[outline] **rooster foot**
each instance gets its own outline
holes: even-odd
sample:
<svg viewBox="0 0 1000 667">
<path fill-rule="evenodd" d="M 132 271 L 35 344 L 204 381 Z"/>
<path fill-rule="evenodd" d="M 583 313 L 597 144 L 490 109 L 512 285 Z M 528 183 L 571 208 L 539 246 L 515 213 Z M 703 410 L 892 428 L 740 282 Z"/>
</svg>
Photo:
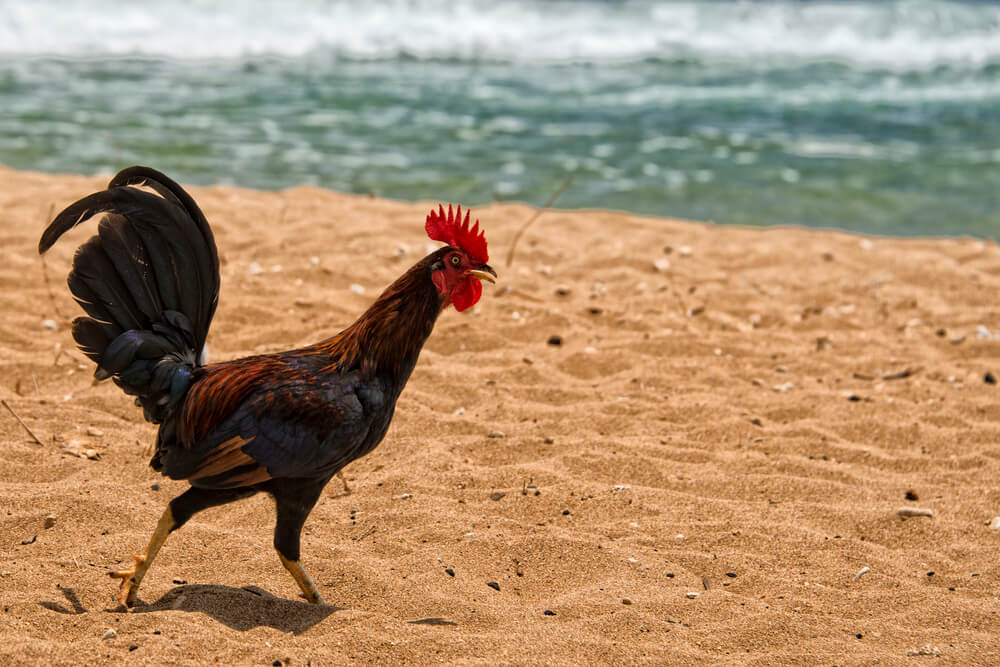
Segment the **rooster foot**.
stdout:
<svg viewBox="0 0 1000 667">
<path fill-rule="evenodd" d="M 118 602 L 126 607 L 130 607 L 134 606 L 140 582 L 148 566 L 145 554 L 134 556 L 135 565 L 131 568 L 127 570 L 113 571 L 109 573 L 110 577 L 122 580 L 118 596 Z"/>
<path fill-rule="evenodd" d="M 135 605 L 138 589 L 143 578 L 170 532 L 178 526 L 174 519 L 170 505 L 164 511 L 145 550 L 142 555 L 134 556 L 135 564 L 131 569 L 110 572 L 109 575 L 113 578 L 122 580 L 118 596 L 118 602 L 126 607 L 131 607 Z"/>
<path fill-rule="evenodd" d="M 278 552 L 279 559 L 288 572 L 290 573 L 300 588 L 302 596 L 309 602 L 313 604 L 327 605 L 327 603 L 309 576 L 305 571 L 298 560 L 292 560 L 288 559 L 280 552 Z"/>
</svg>

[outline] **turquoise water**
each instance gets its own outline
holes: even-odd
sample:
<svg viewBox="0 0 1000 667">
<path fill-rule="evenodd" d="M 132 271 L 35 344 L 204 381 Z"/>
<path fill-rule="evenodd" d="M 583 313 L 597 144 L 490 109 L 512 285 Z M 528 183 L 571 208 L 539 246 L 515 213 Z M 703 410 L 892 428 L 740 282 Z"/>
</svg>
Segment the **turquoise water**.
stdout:
<svg viewBox="0 0 1000 667">
<path fill-rule="evenodd" d="M 235 11 L 193 0 L 158 8 L 123 8 L 110 1 L 23 3 L 0 0 L 0 163 L 17 168 L 88 173 L 109 172 L 136 162 L 154 166 L 185 182 L 277 189 L 304 183 L 401 199 L 442 199 L 474 205 L 500 199 L 542 204 L 572 174 L 558 207 L 606 208 L 751 225 L 785 223 L 899 235 L 997 235 L 1000 230 L 1000 8 L 993 4 L 916 0 L 909 2 L 558 2 L 507 0 L 461 4 L 426 1 L 350 4 L 312 0 L 290 5 L 254 0 Z"/>
</svg>

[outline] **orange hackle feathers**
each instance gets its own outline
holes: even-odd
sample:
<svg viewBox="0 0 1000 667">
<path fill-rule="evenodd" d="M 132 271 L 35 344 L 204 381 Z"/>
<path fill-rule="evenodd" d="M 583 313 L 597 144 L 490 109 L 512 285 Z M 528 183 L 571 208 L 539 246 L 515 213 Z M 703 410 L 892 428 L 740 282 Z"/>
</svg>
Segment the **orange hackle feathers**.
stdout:
<svg viewBox="0 0 1000 667">
<path fill-rule="evenodd" d="M 462 207 L 458 205 L 457 212 L 454 212 L 450 203 L 446 216 L 443 206 L 439 204 L 439 210 L 432 210 L 427 216 L 425 228 L 430 238 L 461 249 L 474 260 L 485 265 L 488 261 L 487 245 L 484 233 L 479 228 L 478 218 L 470 230 L 470 210 L 466 211 L 464 222 L 462 218 Z"/>
</svg>

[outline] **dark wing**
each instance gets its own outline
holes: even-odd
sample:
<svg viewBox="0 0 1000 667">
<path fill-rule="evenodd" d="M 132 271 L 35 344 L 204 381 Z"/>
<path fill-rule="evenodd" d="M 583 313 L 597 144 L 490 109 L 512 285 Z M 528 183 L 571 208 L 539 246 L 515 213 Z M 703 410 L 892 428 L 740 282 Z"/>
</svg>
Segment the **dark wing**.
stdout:
<svg viewBox="0 0 1000 667">
<path fill-rule="evenodd" d="M 195 486 L 210 488 L 236 488 L 279 478 L 313 478 L 331 475 L 365 451 L 373 422 L 381 421 L 361 401 L 362 394 L 370 409 L 370 388 L 357 386 L 357 374 L 334 376 L 320 381 L 289 366 L 287 359 L 267 358 L 265 365 L 284 368 L 284 372 L 265 375 L 258 361 L 249 383 L 241 364 L 227 364 L 206 384 L 196 383 L 189 394 L 182 414 L 201 421 L 194 424 L 182 424 L 177 432 L 191 432 L 197 440 L 181 446 L 168 447 L 158 453 L 165 474 L 176 479 L 187 479 Z M 195 401 L 205 401 L 201 408 Z"/>
<path fill-rule="evenodd" d="M 356 393 L 350 387 L 345 391 L 337 391 L 343 387 L 299 385 L 272 389 L 253 397 L 240 424 L 241 433 L 252 434 L 252 439 L 244 448 L 247 453 L 266 467 L 273 477 L 286 478 L 313 477 L 319 475 L 331 475 L 356 457 L 368 434 L 371 421 Z"/>
</svg>

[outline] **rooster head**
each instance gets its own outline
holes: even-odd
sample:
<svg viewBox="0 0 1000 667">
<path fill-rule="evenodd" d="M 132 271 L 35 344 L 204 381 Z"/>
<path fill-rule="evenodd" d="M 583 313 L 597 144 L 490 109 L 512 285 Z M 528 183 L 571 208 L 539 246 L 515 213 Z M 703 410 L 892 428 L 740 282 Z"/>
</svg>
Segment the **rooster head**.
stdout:
<svg viewBox="0 0 1000 667">
<path fill-rule="evenodd" d="M 466 211 L 463 221 L 461 205 L 454 212 L 450 204 L 446 214 L 442 204 L 437 211 L 433 210 L 428 214 L 425 227 L 428 235 L 431 239 L 444 242 L 449 246 L 432 266 L 432 280 L 446 304 L 451 303 L 459 312 L 468 309 L 478 301 L 482 293 L 481 281 L 486 280 L 493 283 L 497 275 L 488 264 L 487 245 L 484 234 L 479 228 L 477 219 L 470 229 L 470 211 Z"/>
</svg>

